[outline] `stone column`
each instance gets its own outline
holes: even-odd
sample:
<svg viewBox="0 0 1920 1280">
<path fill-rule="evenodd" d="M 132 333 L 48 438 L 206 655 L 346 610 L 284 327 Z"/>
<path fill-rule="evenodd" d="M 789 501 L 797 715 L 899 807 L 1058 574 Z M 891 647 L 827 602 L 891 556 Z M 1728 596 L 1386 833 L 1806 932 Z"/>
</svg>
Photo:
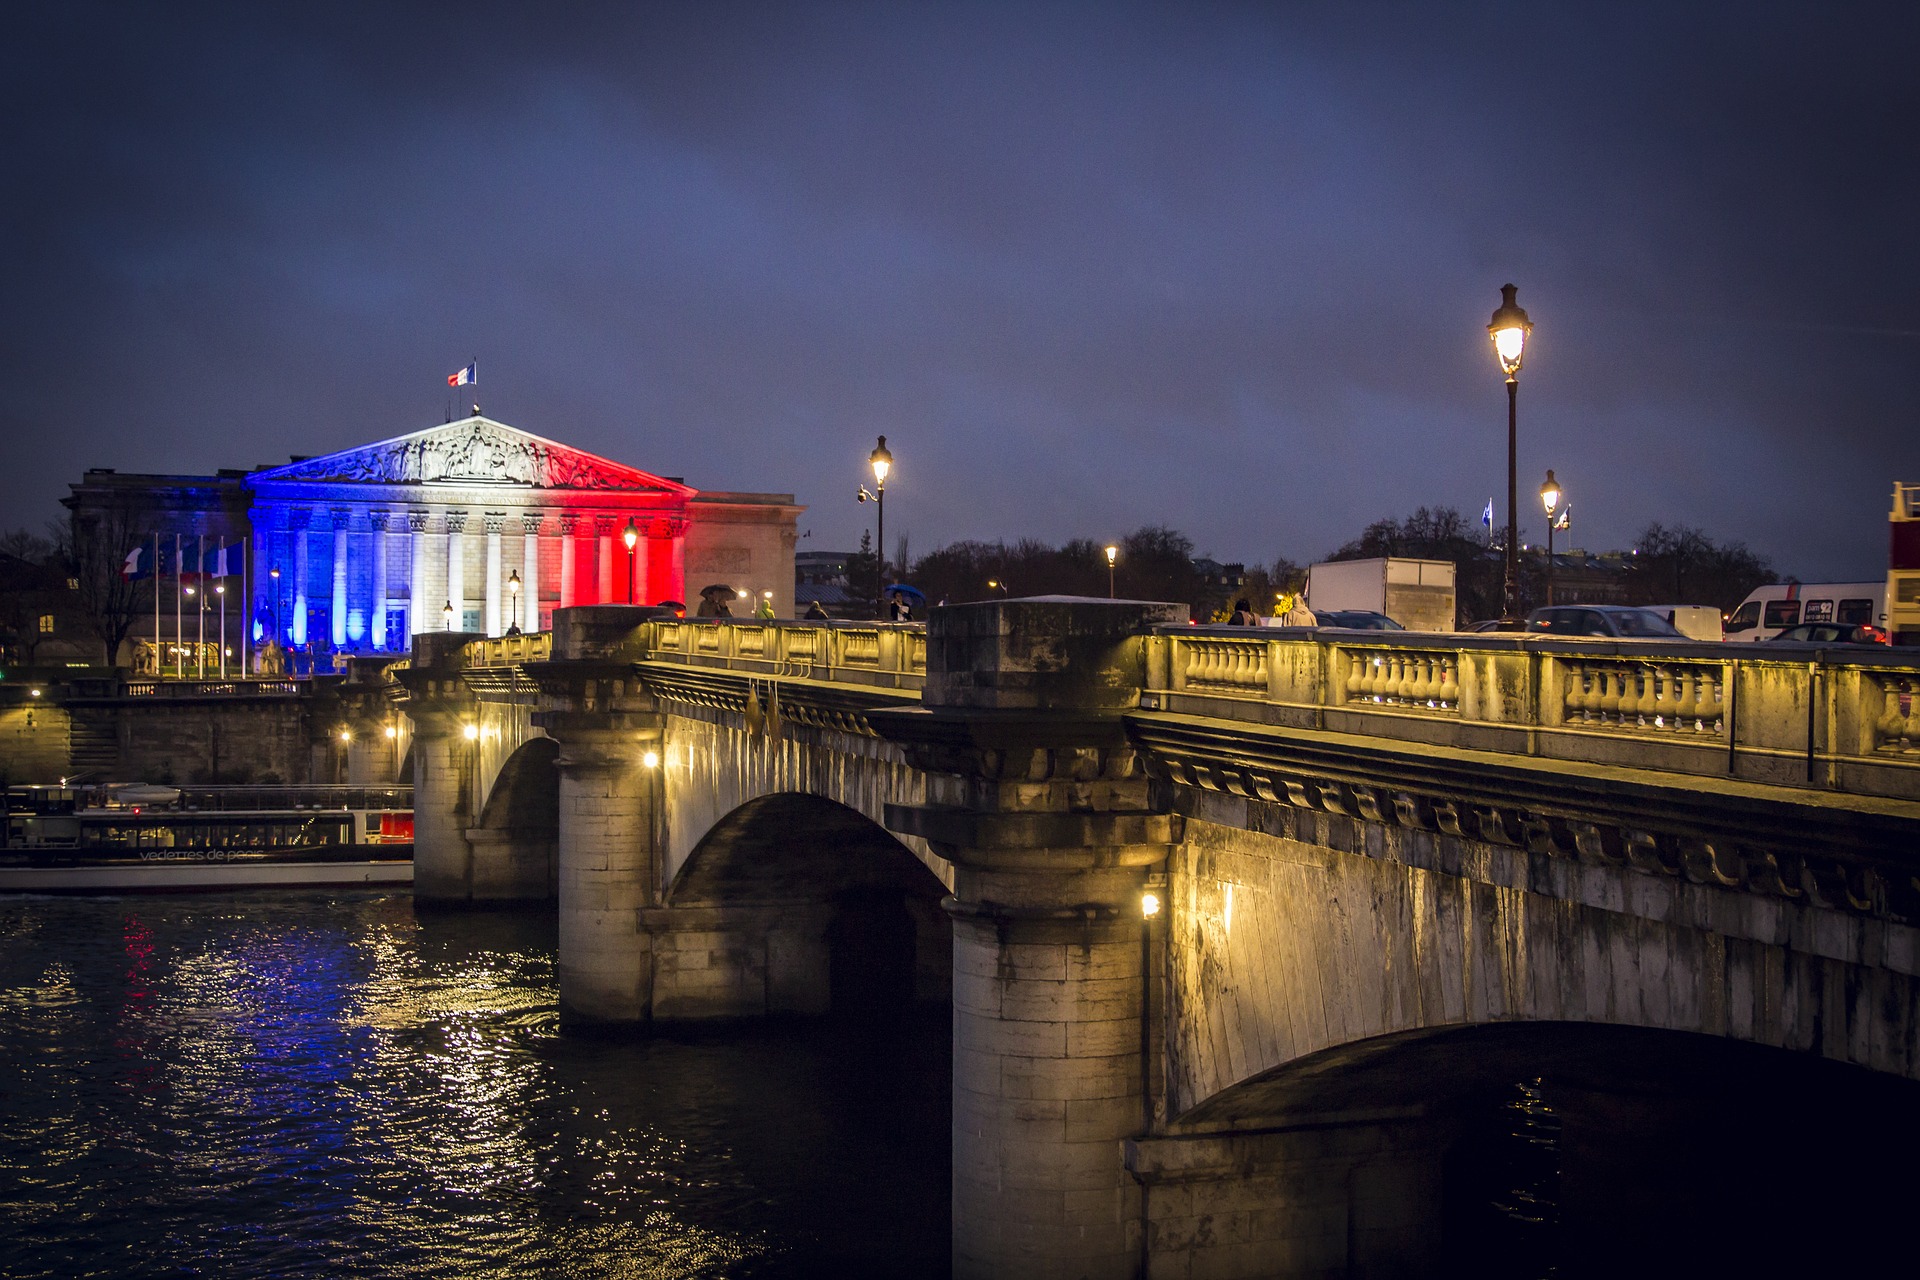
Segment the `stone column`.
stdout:
<svg viewBox="0 0 1920 1280">
<path fill-rule="evenodd" d="M 432 612 L 428 600 L 428 565 L 426 528 L 429 520 L 429 513 L 425 511 L 411 511 L 406 514 L 410 533 L 410 578 L 408 611 L 410 636 L 417 636 L 431 629 Z"/>
<path fill-rule="evenodd" d="M 295 648 L 307 644 L 307 596 L 309 567 L 308 538 L 310 516 L 306 510 L 296 509 L 291 513 L 290 534 L 293 542 L 291 638 Z"/>
<path fill-rule="evenodd" d="M 502 592 L 503 584 L 501 532 L 503 517 L 495 513 L 487 513 L 482 516 L 485 533 L 485 572 L 483 630 L 488 637 L 497 637 L 505 633 L 502 618 Z"/>
<path fill-rule="evenodd" d="M 658 905 L 663 851 L 659 754 L 662 749 L 664 719 L 633 677 L 631 658 L 619 648 L 633 633 L 629 610 L 576 607 L 555 620 L 553 661 L 538 668 L 542 707 L 533 720 L 560 744 L 557 858 L 558 974 L 563 1022 L 628 1025 L 649 1019 L 652 987 L 652 938 L 641 928 L 641 910 Z M 655 767 L 645 764 L 646 753 L 655 752 Z"/>
<path fill-rule="evenodd" d="M 478 745 L 464 735 L 465 726 L 477 719 L 478 705 L 460 674 L 460 653 L 470 634 L 427 633 L 416 639 L 412 664 L 395 676 L 407 691 L 405 711 L 413 726 L 414 846 L 414 898 L 417 904 L 469 902 L 472 883 L 472 853 L 464 833 L 474 823 L 474 784 Z"/>
<path fill-rule="evenodd" d="M 447 544 L 447 603 L 452 605 L 453 613 L 451 630 L 457 632 L 462 630 L 464 623 L 464 542 L 463 531 L 467 516 L 464 511 L 448 511 L 445 516 L 448 531 Z M 436 630 L 445 630 L 444 621 L 436 621 Z"/>
<path fill-rule="evenodd" d="M 330 638 L 336 651 L 344 649 L 347 643 L 348 526 L 351 518 L 350 512 L 344 509 L 334 509 L 331 513 L 333 532 L 333 553 L 331 569 Z"/>
<path fill-rule="evenodd" d="M 578 543 L 576 536 L 577 518 L 569 513 L 558 516 L 558 525 L 560 540 L 560 570 L 559 607 L 572 608 L 577 602 L 577 565 Z"/>
<path fill-rule="evenodd" d="M 518 624 L 525 633 L 533 633 L 540 630 L 540 535 L 543 517 L 540 512 L 527 512 L 522 515 L 523 537 L 522 589 L 521 594 L 522 614 Z"/>
<path fill-rule="evenodd" d="M 655 520 L 648 525 L 645 543 L 644 594 L 640 603 L 650 604 L 669 599 L 678 599 L 686 603 L 684 594 L 678 594 L 672 580 L 672 522 L 665 520 Z"/>
<path fill-rule="evenodd" d="M 1140 1190 L 1122 1160 L 1121 1140 L 1141 1134 L 1149 1113 L 1143 1069 L 1148 1028 L 1141 900 L 1147 873 L 1165 863 L 1179 820 L 1152 810 L 1146 778 L 1119 721 L 1145 682 L 1143 630 L 1173 617 L 1174 608 L 1128 602 L 1069 604 L 993 601 L 942 610 L 930 623 L 924 710 L 869 713 L 877 732 L 902 743 L 929 778 L 926 807 L 886 806 L 888 827 L 925 838 L 957 869 L 954 890 L 953 1264 L 955 1277 L 1134 1277 L 1140 1255 Z"/>
<path fill-rule="evenodd" d="M 388 555 L 387 532 L 390 514 L 384 511 L 370 512 L 371 535 L 372 605 L 369 624 L 370 647 L 377 652 L 387 650 L 388 582 Z"/>
<path fill-rule="evenodd" d="M 614 603 L 619 595 L 614 591 L 612 517 L 601 516 L 594 518 L 594 526 L 597 542 L 597 577 L 595 597 L 595 603 Z"/>
</svg>

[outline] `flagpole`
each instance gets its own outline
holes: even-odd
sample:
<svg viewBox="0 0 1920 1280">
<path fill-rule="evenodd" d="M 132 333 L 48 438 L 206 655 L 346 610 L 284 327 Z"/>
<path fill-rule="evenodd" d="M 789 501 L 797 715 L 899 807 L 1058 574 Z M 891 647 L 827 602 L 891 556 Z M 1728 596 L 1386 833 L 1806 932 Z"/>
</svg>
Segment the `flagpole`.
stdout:
<svg viewBox="0 0 1920 1280">
<path fill-rule="evenodd" d="M 184 678 L 184 665 L 182 603 L 183 582 L 181 576 L 181 535 L 176 531 L 174 538 L 176 577 L 176 638 L 175 645 L 176 667 L 176 678 Z"/>
<path fill-rule="evenodd" d="M 205 563 L 204 534 L 196 534 L 197 604 L 197 626 L 196 679 L 204 680 L 205 673 L 204 652 L 204 629 L 205 617 L 204 596 Z"/>
</svg>

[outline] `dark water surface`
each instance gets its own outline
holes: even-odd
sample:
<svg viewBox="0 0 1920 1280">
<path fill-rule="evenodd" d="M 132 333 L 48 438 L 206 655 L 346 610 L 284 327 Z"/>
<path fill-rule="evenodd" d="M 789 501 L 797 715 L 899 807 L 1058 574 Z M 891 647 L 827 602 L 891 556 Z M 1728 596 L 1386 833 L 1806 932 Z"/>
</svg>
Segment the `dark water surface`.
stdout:
<svg viewBox="0 0 1920 1280">
<path fill-rule="evenodd" d="M 949 1072 L 946 1011 L 879 1039 L 834 1023 L 757 1024 L 615 1042 L 559 1034 L 550 918 L 499 915 L 415 916 L 407 894 L 312 892 L 183 897 L 5 900 L 0 907 L 0 1272 L 12 1277 L 329 1275 L 642 1277 L 944 1275 L 948 1258 Z"/>
</svg>

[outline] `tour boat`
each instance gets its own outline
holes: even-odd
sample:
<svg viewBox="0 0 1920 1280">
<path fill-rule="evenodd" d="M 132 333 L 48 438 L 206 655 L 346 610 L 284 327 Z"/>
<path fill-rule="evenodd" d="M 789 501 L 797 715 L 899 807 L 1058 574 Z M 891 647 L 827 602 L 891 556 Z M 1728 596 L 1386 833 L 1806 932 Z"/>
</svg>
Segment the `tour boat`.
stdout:
<svg viewBox="0 0 1920 1280">
<path fill-rule="evenodd" d="M 147 784 L 34 786 L 9 788 L 0 860 L 0 893 L 98 893 L 199 891 L 267 887 L 412 885 L 413 833 L 411 787 L 176 787 Z"/>
</svg>

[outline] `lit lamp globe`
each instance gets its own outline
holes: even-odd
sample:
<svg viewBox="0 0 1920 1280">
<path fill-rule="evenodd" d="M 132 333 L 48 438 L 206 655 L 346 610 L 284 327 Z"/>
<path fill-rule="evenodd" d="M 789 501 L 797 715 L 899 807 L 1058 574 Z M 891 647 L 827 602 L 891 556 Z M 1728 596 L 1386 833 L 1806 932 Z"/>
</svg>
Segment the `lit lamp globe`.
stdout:
<svg viewBox="0 0 1920 1280">
<path fill-rule="evenodd" d="M 1539 491 L 1544 510 L 1550 521 L 1557 509 L 1562 495 L 1562 491 L 1555 478 L 1553 470 L 1549 469 L 1546 474 L 1546 479 Z"/>
<path fill-rule="evenodd" d="M 1517 285 L 1507 284 L 1502 287 L 1503 303 L 1493 314 L 1488 328 L 1500 365 L 1510 381 L 1515 378 L 1522 365 L 1525 346 L 1532 327 L 1526 312 L 1516 302 Z"/>
<path fill-rule="evenodd" d="M 886 437 L 883 435 L 878 437 L 877 447 L 870 453 L 869 459 L 877 484 L 883 488 L 893 462 L 893 456 L 886 446 Z"/>
</svg>

